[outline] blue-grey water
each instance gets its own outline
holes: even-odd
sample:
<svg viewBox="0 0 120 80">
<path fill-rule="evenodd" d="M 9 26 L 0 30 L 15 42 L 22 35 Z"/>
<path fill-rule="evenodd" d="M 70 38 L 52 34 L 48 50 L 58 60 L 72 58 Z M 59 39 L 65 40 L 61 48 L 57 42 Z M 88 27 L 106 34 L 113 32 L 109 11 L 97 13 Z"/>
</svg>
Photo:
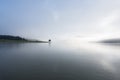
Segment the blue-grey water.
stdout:
<svg viewBox="0 0 120 80">
<path fill-rule="evenodd" d="M 58 42 L 52 42 L 51 44 L 45 43 L 0 43 L 0 80 L 120 80 L 120 49 L 119 45 L 109 45 L 96 43 L 76 42 L 64 41 L 60 41 Z"/>
</svg>

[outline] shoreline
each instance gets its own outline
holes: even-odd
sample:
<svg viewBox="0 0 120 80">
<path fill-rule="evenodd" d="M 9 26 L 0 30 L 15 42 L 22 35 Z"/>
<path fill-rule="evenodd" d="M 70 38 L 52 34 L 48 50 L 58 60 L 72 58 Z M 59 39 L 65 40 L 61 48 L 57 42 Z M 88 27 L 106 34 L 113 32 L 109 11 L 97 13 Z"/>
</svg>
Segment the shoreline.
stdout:
<svg viewBox="0 0 120 80">
<path fill-rule="evenodd" d="M 50 43 L 47 41 L 38 41 L 26 40 L 13 40 L 5 39 L 7 40 L 3 39 L 0 39 L 0 42 L 8 42 L 12 43 L 10 42 L 14 43 L 12 42 L 19 43 Z"/>
</svg>

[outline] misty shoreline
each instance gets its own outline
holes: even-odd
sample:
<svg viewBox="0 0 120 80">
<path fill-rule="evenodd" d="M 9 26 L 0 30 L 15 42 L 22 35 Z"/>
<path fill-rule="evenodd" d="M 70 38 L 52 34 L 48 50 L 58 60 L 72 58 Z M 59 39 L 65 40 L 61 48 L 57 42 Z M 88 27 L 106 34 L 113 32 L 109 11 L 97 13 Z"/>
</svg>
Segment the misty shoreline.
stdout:
<svg viewBox="0 0 120 80">
<path fill-rule="evenodd" d="M 36 40 L 27 39 L 19 36 L 5 35 L 0 35 L 0 42 L 16 42 L 29 43 L 48 43 L 48 41 L 44 41 Z"/>
</svg>

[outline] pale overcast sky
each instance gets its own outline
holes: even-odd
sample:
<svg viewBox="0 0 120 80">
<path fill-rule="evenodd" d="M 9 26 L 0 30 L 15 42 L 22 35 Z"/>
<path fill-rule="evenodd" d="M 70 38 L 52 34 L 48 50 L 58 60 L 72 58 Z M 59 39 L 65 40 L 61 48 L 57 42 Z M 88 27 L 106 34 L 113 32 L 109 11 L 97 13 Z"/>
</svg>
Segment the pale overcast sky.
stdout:
<svg viewBox="0 0 120 80">
<path fill-rule="evenodd" d="M 118 37 L 120 33 L 120 0 L 0 0 L 0 34 L 5 34 L 18 35 L 23 36 L 29 38 L 36 38 L 43 39 L 54 38 L 54 39 L 58 38 L 77 37 L 91 37 L 106 36 L 113 37 L 111 36 L 116 36 Z"/>
</svg>

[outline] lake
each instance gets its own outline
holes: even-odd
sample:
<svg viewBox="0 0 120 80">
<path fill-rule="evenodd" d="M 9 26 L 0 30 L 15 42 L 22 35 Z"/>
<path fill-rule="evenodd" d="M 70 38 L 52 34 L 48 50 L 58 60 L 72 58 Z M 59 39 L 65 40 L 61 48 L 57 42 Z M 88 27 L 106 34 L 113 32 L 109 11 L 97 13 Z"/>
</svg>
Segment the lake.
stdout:
<svg viewBox="0 0 120 80">
<path fill-rule="evenodd" d="M 64 40 L 66 41 L 60 41 L 52 42 L 51 44 L 45 43 L 0 43 L 0 80 L 120 80 L 120 46 L 118 45 L 101 44 L 97 43 L 83 42 L 70 41 Z"/>
</svg>

